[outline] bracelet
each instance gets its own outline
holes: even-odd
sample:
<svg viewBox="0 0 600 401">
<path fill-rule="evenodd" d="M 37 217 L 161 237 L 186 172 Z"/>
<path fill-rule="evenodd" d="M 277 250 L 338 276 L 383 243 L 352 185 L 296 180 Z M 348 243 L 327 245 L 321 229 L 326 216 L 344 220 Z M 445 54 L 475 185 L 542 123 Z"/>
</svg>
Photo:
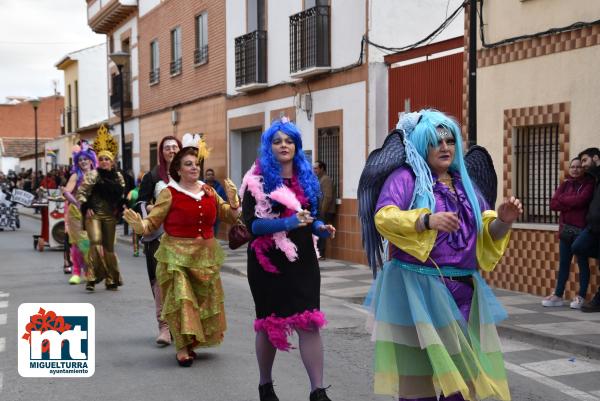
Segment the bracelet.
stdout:
<svg viewBox="0 0 600 401">
<path fill-rule="evenodd" d="M 428 213 L 424 215 L 423 220 L 424 225 L 427 230 L 431 230 L 430 223 L 430 219 L 431 213 Z"/>
</svg>

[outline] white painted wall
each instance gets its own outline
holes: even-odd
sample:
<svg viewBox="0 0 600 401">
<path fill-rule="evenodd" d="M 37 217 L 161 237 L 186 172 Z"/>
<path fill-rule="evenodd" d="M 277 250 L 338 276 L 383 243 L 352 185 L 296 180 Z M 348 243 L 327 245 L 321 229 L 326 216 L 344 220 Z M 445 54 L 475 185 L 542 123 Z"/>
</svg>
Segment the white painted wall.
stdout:
<svg viewBox="0 0 600 401">
<path fill-rule="evenodd" d="M 359 58 L 361 39 L 366 30 L 365 0 L 331 0 L 331 67 L 336 68 L 342 67 L 355 63 Z M 267 43 L 268 53 L 267 57 L 268 73 L 267 77 L 268 85 L 272 86 L 284 82 L 291 82 L 289 67 L 289 16 L 302 11 L 303 0 L 288 0 L 284 1 L 267 1 Z M 238 94 L 235 90 L 235 38 L 248 33 L 246 27 L 246 0 L 227 0 L 226 11 L 226 41 L 227 63 L 227 94 Z"/>
<path fill-rule="evenodd" d="M 106 44 L 102 44 L 69 54 L 70 58 L 77 61 L 78 74 L 78 109 L 79 127 L 85 127 L 108 119 L 107 105 L 108 101 L 107 66 Z"/>
<path fill-rule="evenodd" d="M 227 0 L 226 7 L 226 60 L 227 94 L 234 95 L 238 93 L 235 90 L 235 38 L 240 36 L 246 33 L 246 0 Z"/>
<path fill-rule="evenodd" d="M 140 17 L 144 16 L 144 15 L 150 11 L 155 7 L 161 3 L 161 0 L 139 0 L 138 11 Z"/>
<path fill-rule="evenodd" d="M 137 44 L 138 31 L 137 30 L 137 18 L 132 18 L 113 33 L 114 51 L 116 52 L 121 51 L 121 42 L 120 38 L 122 33 L 130 29 L 131 29 L 130 46 L 130 65 L 131 77 L 136 79 L 132 82 L 132 104 L 133 110 L 139 109 L 139 82 L 137 81 L 137 77 L 139 77 L 139 56 Z M 117 116 L 109 109 L 110 116 L 112 117 Z M 109 65 L 114 65 L 109 59 Z"/>
<path fill-rule="evenodd" d="M 371 41 L 388 47 L 401 47 L 412 44 L 433 32 L 464 0 L 430 0 L 408 1 L 369 0 L 369 37 Z M 438 36 L 431 42 L 436 42 L 464 35 L 464 11 L 460 11 L 455 20 Z M 385 52 L 369 45 L 369 62 L 382 62 Z"/>
<path fill-rule="evenodd" d="M 358 183 L 365 161 L 366 145 L 365 147 L 366 107 L 365 93 L 366 89 L 365 81 L 335 88 L 313 92 L 313 114 L 343 109 L 343 147 L 342 151 L 343 159 L 343 198 L 356 198 Z M 269 118 L 271 110 L 294 106 L 294 97 L 287 97 L 272 101 L 255 104 L 227 111 L 227 119 L 257 113 L 264 113 L 264 124 L 267 128 L 270 124 Z M 314 150 L 314 119 L 308 120 L 306 113 L 297 108 L 296 113 L 296 124 L 303 135 L 303 150 Z M 239 145 L 234 136 L 230 135 L 230 170 L 229 174 L 234 181 L 239 184 L 241 177 L 235 170 L 235 160 L 239 153 L 238 149 Z"/>
<path fill-rule="evenodd" d="M 102 1 L 98 0 L 88 6 L 87 15 L 88 13 L 88 20 L 92 19 L 100 10 L 101 8 L 101 2 Z"/>
<path fill-rule="evenodd" d="M 330 18 L 331 26 L 331 64 L 332 68 L 340 68 L 355 63 L 359 59 L 362 36 L 366 33 L 366 13 L 365 0 L 331 0 L 331 14 Z M 391 4 L 396 4 L 396 2 L 387 2 Z"/>
<path fill-rule="evenodd" d="M 0 169 L 4 174 L 8 174 L 9 170 L 12 170 L 19 174 L 20 171 L 21 170 L 17 168 L 19 163 L 19 158 L 13 157 L 0 157 Z"/>
<path fill-rule="evenodd" d="M 386 65 L 382 63 L 370 63 L 368 69 L 368 83 L 369 81 L 368 92 L 369 113 L 368 120 L 368 146 L 369 152 L 381 146 L 388 133 L 388 69 Z"/>
</svg>

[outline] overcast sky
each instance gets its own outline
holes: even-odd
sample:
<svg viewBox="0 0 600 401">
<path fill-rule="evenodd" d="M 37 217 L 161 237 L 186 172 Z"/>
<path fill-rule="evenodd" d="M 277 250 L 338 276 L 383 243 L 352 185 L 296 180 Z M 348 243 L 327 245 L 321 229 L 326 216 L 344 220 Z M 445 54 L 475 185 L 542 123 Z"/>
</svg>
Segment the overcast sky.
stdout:
<svg viewBox="0 0 600 401">
<path fill-rule="evenodd" d="M 87 6 L 85 0 L 0 0 L 0 103 L 4 102 L 6 96 L 27 96 L 31 97 L 52 95 L 54 91 L 53 80 L 59 80 L 58 91 L 63 95 L 64 89 L 63 72 L 56 69 L 55 64 L 70 52 L 105 42 L 105 35 L 94 34 L 87 24 Z"/>
</svg>

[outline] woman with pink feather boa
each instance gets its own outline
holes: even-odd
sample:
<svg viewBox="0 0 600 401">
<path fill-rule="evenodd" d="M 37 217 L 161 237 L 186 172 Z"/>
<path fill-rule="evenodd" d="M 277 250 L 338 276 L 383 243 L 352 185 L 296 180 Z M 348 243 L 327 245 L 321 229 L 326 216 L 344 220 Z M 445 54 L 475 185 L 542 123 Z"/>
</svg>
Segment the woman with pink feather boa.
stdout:
<svg viewBox="0 0 600 401">
<path fill-rule="evenodd" d="M 320 274 L 316 241 L 318 237 L 331 237 L 335 235 L 335 228 L 317 219 L 320 190 L 318 180 L 303 152 L 301 134 L 294 124 L 283 118 L 275 121 L 262 135 L 259 158 L 246 174 L 241 187 L 243 220 L 253 237 L 248 247 L 248 279 L 255 304 L 256 318 L 254 325 L 256 336 L 255 344 L 260 376 L 259 393 L 261 401 L 279 401 L 273 389 L 272 368 L 277 349 L 287 351 L 292 347 L 287 338 L 295 331 L 298 335 L 300 354 L 309 377 L 311 388 L 309 401 L 330 401 L 323 386 L 323 346 L 319 331 L 327 322 L 324 315 L 320 310 Z"/>
</svg>

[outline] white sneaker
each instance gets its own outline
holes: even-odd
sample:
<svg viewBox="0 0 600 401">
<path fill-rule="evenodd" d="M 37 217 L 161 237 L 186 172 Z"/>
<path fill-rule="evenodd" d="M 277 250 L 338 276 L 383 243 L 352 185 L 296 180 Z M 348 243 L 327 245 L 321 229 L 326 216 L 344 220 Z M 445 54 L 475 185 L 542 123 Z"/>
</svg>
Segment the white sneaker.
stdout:
<svg viewBox="0 0 600 401">
<path fill-rule="evenodd" d="M 581 309 L 582 306 L 584 302 L 584 300 L 581 296 L 577 295 L 572 301 L 570 304 L 570 308 L 575 309 Z"/>
<path fill-rule="evenodd" d="M 563 306 L 563 298 L 559 297 L 554 294 L 552 294 L 542 300 L 542 305 L 545 307 L 559 307 Z"/>
</svg>

